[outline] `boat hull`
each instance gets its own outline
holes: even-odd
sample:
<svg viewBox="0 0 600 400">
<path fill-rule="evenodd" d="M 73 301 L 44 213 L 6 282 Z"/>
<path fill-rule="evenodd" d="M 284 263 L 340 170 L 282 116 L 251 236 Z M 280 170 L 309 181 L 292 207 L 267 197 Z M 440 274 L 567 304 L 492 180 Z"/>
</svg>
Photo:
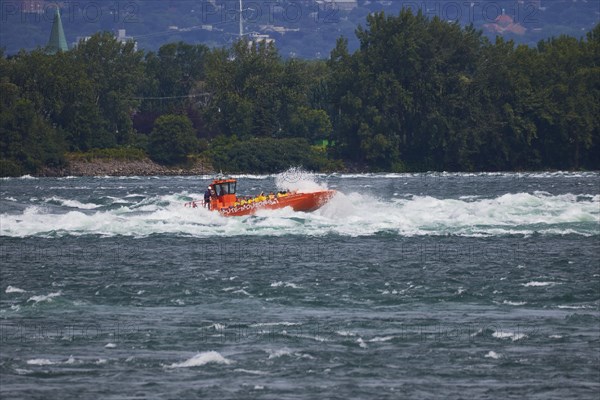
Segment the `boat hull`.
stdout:
<svg viewBox="0 0 600 400">
<path fill-rule="evenodd" d="M 272 199 L 268 199 L 262 202 L 233 207 L 226 208 L 219 210 L 219 213 L 225 216 L 238 216 L 251 215 L 261 210 L 270 210 L 279 209 L 287 207 L 291 207 L 294 211 L 311 212 L 321 207 L 335 195 L 335 191 L 331 190 L 326 190 L 310 193 L 295 193 Z"/>
</svg>

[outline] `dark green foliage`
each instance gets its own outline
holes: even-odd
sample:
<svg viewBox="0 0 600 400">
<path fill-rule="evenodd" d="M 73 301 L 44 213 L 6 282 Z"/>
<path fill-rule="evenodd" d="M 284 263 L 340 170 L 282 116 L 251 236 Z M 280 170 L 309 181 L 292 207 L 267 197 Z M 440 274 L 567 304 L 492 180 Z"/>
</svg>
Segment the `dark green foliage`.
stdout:
<svg viewBox="0 0 600 400">
<path fill-rule="evenodd" d="M 193 152 L 197 149 L 197 140 L 195 137 L 191 121 L 186 116 L 176 115 L 163 115 L 156 120 L 148 145 L 148 151 L 150 156 L 154 161 L 165 164 L 174 164 L 183 163 L 186 159 L 187 154 Z"/>
<path fill-rule="evenodd" d="M 310 170 L 326 170 L 331 165 L 325 156 L 312 148 L 307 140 L 299 138 L 289 139 L 256 138 L 242 141 L 238 141 L 236 137 L 229 138 L 221 137 L 214 141 L 210 154 L 212 163 L 216 169 L 231 172 L 242 172 L 251 171 L 257 173 L 271 173 L 285 171 L 291 166 L 300 166 Z"/>
<path fill-rule="evenodd" d="M 375 169 L 401 169 L 403 164 L 410 170 L 496 170 L 600 168 L 598 152 L 600 129 L 600 76 L 599 25 L 583 40 L 561 37 L 542 42 L 534 49 L 498 38 L 493 44 L 471 27 L 462 28 L 458 25 L 402 10 L 398 17 L 378 13 L 367 16 L 367 27 L 357 29 L 361 48 L 350 55 L 345 40 L 339 39 L 328 63 L 331 72 L 328 84 L 337 154 L 341 157 L 366 164 Z"/>
<path fill-rule="evenodd" d="M 30 100 L 22 98 L 17 87 L 10 83 L 5 82 L 0 85 L 0 90 L 3 90 L 0 105 L 0 156 L 2 160 L 2 174 L 9 175 L 15 175 L 21 173 L 33 173 L 43 165 L 54 166 L 60 166 L 64 164 L 64 143 L 59 132 L 51 127 L 48 122 L 37 113 L 34 104 Z"/>
<path fill-rule="evenodd" d="M 149 52 L 145 57 L 145 81 L 141 91 L 143 97 L 148 98 L 142 104 L 141 108 L 142 112 L 163 113 L 182 113 L 196 101 L 195 96 L 205 91 L 200 82 L 204 81 L 206 57 L 210 50 L 205 45 L 192 45 L 180 42 L 165 45 L 160 48 L 157 53 Z M 159 98 L 170 98 L 169 101 L 164 101 Z"/>
<path fill-rule="evenodd" d="M 322 139 L 329 137 L 332 127 L 329 117 L 318 102 L 326 96 L 317 92 L 323 82 L 327 72 L 323 63 L 313 63 L 296 60 L 281 61 L 274 44 L 250 44 L 245 41 L 237 41 L 230 50 L 215 50 L 208 61 L 206 87 L 212 94 L 210 104 L 202 111 L 210 129 L 215 132 L 242 137 L 302 137 L 309 140 Z"/>
<path fill-rule="evenodd" d="M 16 177 L 23 176 L 24 172 L 21 166 L 15 161 L 9 160 L 0 159 L 0 177 Z"/>
</svg>

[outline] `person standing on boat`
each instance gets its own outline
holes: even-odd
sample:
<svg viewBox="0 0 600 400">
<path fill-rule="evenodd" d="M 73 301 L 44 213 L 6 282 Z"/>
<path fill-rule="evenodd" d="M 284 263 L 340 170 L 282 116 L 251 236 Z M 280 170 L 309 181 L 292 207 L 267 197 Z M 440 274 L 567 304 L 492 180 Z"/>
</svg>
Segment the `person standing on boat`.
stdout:
<svg viewBox="0 0 600 400">
<path fill-rule="evenodd" d="M 207 207 L 210 211 L 210 202 L 212 193 L 211 192 L 211 186 L 208 186 L 208 188 L 204 194 L 204 201 L 205 207 Z"/>
</svg>

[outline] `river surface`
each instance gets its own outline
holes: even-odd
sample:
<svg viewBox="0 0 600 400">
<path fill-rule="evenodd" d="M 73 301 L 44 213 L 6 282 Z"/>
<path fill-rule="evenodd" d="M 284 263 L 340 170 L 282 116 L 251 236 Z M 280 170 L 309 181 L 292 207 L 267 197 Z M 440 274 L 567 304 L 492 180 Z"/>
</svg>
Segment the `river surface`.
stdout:
<svg viewBox="0 0 600 400">
<path fill-rule="evenodd" d="M 600 175 L 596 173 L 471 173 L 314 175 L 294 170 L 275 176 L 238 175 L 238 192 L 247 195 L 287 188 L 304 190 L 335 189 L 339 194 L 315 213 L 296 213 L 287 209 L 263 212 L 249 217 L 223 217 L 203 209 L 184 208 L 183 203 L 201 197 L 211 177 L 126 177 L 11 178 L 0 180 L 0 397 L 10 399 L 252 398 L 261 399 L 388 399 L 406 398 L 597 399 L 600 386 Z"/>
</svg>

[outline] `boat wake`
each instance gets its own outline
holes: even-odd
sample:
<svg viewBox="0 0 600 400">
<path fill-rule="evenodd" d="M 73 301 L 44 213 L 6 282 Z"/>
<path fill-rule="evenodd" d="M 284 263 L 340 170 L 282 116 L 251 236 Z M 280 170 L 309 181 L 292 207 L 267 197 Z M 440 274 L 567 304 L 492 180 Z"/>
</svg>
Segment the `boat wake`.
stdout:
<svg viewBox="0 0 600 400">
<path fill-rule="evenodd" d="M 340 191 L 323 207 L 312 213 L 295 212 L 289 208 L 274 210 L 262 210 L 251 216 L 228 218 L 201 208 L 184 208 L 182 203 L 201 197 L 201 193 L 183 191 L 167 195 L 125 192 L 108 194 L 96 190 L 94 198 L 59 196 L 55 194 L 40 198 L 20 201 L 10 196 L 3 196 L 0 235 L 12 237 L 53 237 L 91 235 L 144 237 L 155 234 L 200 237 L 249 235 L 254 236 L 306 235 L 321 236 L 331 234 L 347 236 L 367 236 L 379 234 L 389 234 L 403 236 L 436 235 L 477 236 L 528 235 L 562 235 L 571 234 L 587 236 L 599 235 L 600 195 L 577 195 L 571 194 L 553 195 L 543 192 L 504 194 L 493 198 L 466 196 L 459 198 L 446 198 L 396 193 L 390 198 L 381 197 L 349 191 L 345 193 Z M 327 189 L 314 179 L 300 179 L 293 181 L 288 178 L 279 177 L 274 180 L 277 187 L 306 191 Z"/>
</svg>

